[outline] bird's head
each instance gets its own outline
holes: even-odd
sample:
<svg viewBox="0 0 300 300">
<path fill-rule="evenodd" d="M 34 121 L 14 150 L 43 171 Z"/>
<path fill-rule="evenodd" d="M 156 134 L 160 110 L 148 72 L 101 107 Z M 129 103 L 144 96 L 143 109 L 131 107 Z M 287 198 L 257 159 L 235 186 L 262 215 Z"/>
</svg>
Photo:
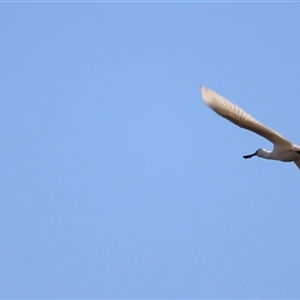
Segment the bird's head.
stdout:
<svg viewBox="0 0 300 300">
<path fill-rule="evenodd" d="M 256 151 L 256 155 L 259 157 L 264 157 L 267 155 L 265 154 L 270 152 L 262 148 L 260 148 Z"/>
</svg>

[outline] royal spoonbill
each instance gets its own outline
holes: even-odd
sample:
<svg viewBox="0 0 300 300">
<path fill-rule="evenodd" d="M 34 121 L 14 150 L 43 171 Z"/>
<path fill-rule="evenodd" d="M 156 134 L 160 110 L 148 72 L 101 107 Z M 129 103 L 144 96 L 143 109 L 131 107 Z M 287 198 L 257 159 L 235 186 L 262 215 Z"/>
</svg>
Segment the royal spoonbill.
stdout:
<svg viewBox="0 0 300 300">
<path fill-rule="evenodd" d="M 300 147 L 291 143 L 275 131 L 260 123 L 243 110 L 226 99 L 215 92 L 201 85 L 200 89 L 203 99 L 206 104 L 219 115 L 223 117 L 242 128 L 249 130 L 263 137 L 272 142 L 274 146 L 272 151 L 268 151 L 262 148 L 258 149 L 255 153 L 243 156 L 246 159 L 256 156 L 267 159 L 271 159 L 286 162 L 294 162 L 300 170 Z"/>
</svg>

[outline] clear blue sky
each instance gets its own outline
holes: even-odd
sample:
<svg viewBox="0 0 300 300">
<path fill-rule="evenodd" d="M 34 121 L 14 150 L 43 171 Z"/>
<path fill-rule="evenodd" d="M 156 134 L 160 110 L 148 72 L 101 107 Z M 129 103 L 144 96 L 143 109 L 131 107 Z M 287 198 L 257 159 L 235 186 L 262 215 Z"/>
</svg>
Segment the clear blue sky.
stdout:
<svg viewBox="0 0 300 300">
<path fill-rule="evenodd" d="M 213 113 L 202 101 L 199 90 L 201 84 L 213 89 L 240 106 L 260 121 L 273 128 L 296 144 L 300 144 L 300 87 L 299 83 L 300 73 L 300 3 L 0 3 L 1 45 L 1 113 L 0 298 L 300 298 L 300 172 L 293 163 L 283 163 L 254 158 L 245 161 L 242 156 L 262 147 L 271 149 L 273 145 L 260 137 L 235 126 Z"/>
</svg>

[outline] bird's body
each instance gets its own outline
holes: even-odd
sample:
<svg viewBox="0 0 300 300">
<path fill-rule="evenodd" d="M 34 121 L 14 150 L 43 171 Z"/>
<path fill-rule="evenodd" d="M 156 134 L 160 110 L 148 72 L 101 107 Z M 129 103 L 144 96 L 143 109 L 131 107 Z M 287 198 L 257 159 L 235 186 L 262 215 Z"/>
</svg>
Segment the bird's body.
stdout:
<svg viewBox="0 0 300 300">
<path fill-rule="evenodd" d="M 300 147 L 291 143 L 275 131 L 260 123 L 244 111 L 223 97 L 211 90 L 201 85 L 201 91 L 204 102 L 213 110 L 218 114 L 223 117 L 242 128 L 249 130 L 269 140 L 274 146 L 273 151 L 268 151 L 261 148 L 254 153 L 249 155 L 245 155 L 244 158 L 250 158 L 254 156 L 286 162 L 290 162 L 294 161 L 296 165 L 300 168 Z"/>
</svg>

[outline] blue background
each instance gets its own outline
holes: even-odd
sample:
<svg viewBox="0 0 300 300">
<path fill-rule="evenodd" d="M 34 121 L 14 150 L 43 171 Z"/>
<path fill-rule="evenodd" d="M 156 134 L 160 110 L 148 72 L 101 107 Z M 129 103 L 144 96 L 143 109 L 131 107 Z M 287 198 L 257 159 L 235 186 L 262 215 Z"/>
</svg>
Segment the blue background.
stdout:
<svg viewBox="0 0 300 300">
<path fill-rule="evenodd" d="M 299 169 L 292 163 L 283 163 L 255 158 L 246 161 L 241 157 L 260 148 L 272 149 L 272 145 L 261 137 L 237 127 L 212 112 L 202 101 L 198 88 L 202 84 L 213 89 L 244 109 L 261 122 L 271 127 L 293 142 L 300 145 L 300 86 L 300 33 L 299 3 L 82 3 L 0 3 L 1 45 L 1 117 L 0 298 L 300 298 L 300 218 Z"/>
</svg>

